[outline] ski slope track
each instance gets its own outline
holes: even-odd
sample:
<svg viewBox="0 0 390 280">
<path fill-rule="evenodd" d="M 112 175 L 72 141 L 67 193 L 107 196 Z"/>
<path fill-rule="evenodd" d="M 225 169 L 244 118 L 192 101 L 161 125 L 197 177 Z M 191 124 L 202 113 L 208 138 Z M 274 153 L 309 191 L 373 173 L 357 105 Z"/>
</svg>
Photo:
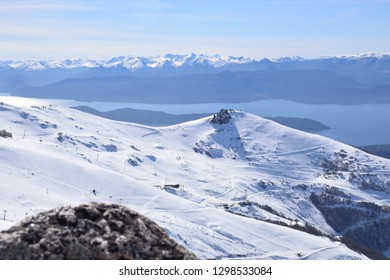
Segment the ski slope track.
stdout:
<svg viewBox="0 0 390 280">
<path fill-rule="evenodd" d="M 352 147 L 318 135 L 301 132 L 241 111 L 228 111 L 230 118 L 224 123 L 212 122 L 212 116 L 178 125 L 157 128 L 108 120 L 72 109 L 51 104 L 49 100 L 30 99 L 15 97 L 2 97 L 0 109 L 0 130 L 5 129 L 13 134 L 12 138 L 0 138 L 0 229 L 6 229 L 27 216 L 61 205 L 73 205 L 90 201 L 118 203 L 144 214 L 165 229 L 171 237 L 203 259 L 245 258 L 250 259 L 367 259 L 366 255 L 348 248 L 339 237 L 358 232 L 371 223 L 388 222 L 390 214 L 390 161 L 367 154 Z M 373 250 L 385 254 L 390 251 L 388 232 L 379 232 Z M 339 210 L 365 213 L 355 216 L 357 220 L 336 223 L 332 212 Z"/>
</svg>

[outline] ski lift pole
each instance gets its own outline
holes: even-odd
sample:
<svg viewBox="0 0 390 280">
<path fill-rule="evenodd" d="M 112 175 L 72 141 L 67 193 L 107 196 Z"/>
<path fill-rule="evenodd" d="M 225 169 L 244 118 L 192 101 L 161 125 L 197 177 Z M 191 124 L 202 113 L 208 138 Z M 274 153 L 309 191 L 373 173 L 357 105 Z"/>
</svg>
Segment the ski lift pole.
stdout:
<svg viewBox="0 0 390 280">
<path fill-rule="evenodd" d="M 6 220 L 6 216 L 7 210 L 2 210 L 4 211 L 4 215 L 3 220 Z"/>
</svg>

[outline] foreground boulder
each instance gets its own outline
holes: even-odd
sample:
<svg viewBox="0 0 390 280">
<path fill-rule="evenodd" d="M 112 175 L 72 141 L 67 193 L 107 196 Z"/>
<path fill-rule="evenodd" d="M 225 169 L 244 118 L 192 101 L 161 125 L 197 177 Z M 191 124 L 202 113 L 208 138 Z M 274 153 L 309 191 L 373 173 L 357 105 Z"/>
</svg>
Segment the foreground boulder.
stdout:
<svg viewBox="0 0 390 280">
<path fill-rule="evenodd" d="M 0 259 L 79 259 L 83 260 L 100 259 L 136 259 L 140 260 L 161 259 L 196 259 L 195 255 L 188 251 L 171 239 L 167 235 L 158 225 L 147 218 L 123 206 L 107 204 L 90 203 L 74 207 L 67 206 L 44 212 L 24 220 L 20 224 L 0 233 Z"/>
</svg>

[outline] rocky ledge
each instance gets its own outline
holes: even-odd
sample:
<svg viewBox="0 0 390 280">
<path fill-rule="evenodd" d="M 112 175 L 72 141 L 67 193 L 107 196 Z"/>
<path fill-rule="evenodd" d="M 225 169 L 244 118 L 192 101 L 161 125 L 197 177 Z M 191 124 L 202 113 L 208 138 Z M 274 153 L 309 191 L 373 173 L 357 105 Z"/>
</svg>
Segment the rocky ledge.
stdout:
<svg viewBox="0 0 390 280">
<path fill-rule="evenodd" d="M 210 121 L 211 123 L 216 124 L 220 124 L 220 125 L 229 123 L 232 117 L 231 118 L 231 113 L 234 112 L 233 110 L 229 109 L 221 109 L 219 113 L 214 114 Z"/>
<path fill-rule="evenodd" d="M 91 203 L 73 207 L 66 206 L 51 210 L 26 219 L 0 234 L 0 259 L 76 259 L 80 260 L 103 259 L 133 259 L 137 260 L 166 259 L 178 260 L 183 259 L 196 259 L 195 255 L 184 248 L 168 237 L 161 227 L 147 218 L 123 206 L 112 204 Z"/>
</svg>

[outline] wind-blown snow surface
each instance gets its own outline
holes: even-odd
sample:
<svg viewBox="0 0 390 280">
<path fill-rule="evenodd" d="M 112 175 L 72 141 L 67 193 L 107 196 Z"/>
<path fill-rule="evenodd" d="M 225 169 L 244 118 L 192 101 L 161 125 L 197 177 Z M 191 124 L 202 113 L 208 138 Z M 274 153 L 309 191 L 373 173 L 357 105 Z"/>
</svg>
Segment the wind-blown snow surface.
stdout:
<svg viewBox="0 0 390 280">
<path fill-rule="evenodd" d="M 232 118 L 228 124 L 212 124 L 209 117 L 169 127 L 156 128 L 107 120 L 68 108 L 50 105 L 49 101 L 9 97 L 2 97 L 3 106 L 0 106 L 0 128 L 13 132 L 13 138 L 0 138 L 0 210 L 5 210 L 5 221 L 0 221 L 0 229 L 5 229 L 26 216 L 61 205 L 93 201 L 120 203 L 140 212 L 155 221 L 169 232 L 170 236 L 191 250 L 201 258 L 318 259 L 358 259 L 366 257 L 349 249 L 341 243 L 261 220 L 279 221 L 288 224 L 309 224 L 328 234 L 336 234 L 310 200 L 310 194 L 333 186 L 352 196 L 355 201 L 369 201 L 388 206 L 390 197 L 388 193 L 390 161 L 363 153 L 351 147 L 317 135 L 300 132 L 244 112 L 231 112 Z M 324 176 L 320 160 L 342 150 L 355 160 L 353 164 L 369 168 L 372 175 L 387 189 L 383 191 L 365 191 L 341 176 Z M 97 190 L 96 197 L 92 191 Z"/>
</svg>

